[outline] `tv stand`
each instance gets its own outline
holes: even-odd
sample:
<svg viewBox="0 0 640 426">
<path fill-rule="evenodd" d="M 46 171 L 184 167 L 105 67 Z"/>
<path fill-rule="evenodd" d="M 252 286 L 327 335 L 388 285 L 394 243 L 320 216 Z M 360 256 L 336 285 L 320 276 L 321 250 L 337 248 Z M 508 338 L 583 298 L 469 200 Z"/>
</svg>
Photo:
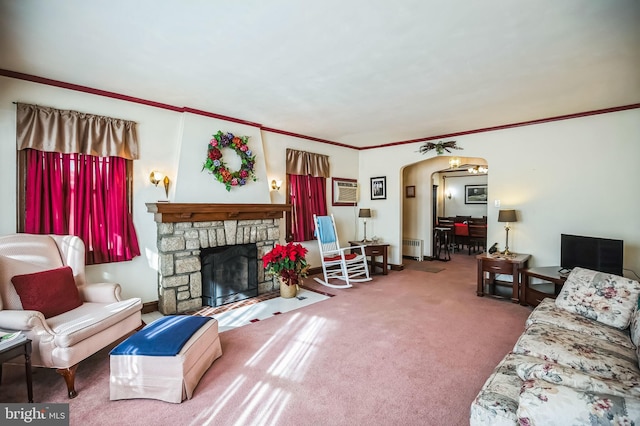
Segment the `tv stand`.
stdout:
<svg viewBox="0 0 640 426">
<path fill-rule="evenodd" d="M 565 282 L 569 272 L 560 272 L 564 271 L 561 266 L 550 266 L 546 267 L 540 267 L 530 268 L 522 270 L 523 279 L 522 280 L 522 290 L 521 288 L 522 297 L 520 301 L 522 305 L 536 306 L 545 298 L 549 297 L 555 299 Z M 531 284 L 531 278 L 537 278 L 543 281 L 542 283 Z"/>
</svg>

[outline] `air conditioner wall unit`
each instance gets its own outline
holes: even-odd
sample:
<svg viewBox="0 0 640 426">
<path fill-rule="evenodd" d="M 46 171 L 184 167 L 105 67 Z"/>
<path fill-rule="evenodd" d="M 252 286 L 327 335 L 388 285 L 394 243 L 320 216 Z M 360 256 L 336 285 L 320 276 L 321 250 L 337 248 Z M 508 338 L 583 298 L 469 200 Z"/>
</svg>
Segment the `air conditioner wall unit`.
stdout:
<svg viewBox="0 0 640 426">
<path fill-rule="evenodd" d="M 357 182 L 337 180 L 338 181 L 334 180 L 333 185 L 333 205 L 353 205 L 357 204 L 359 196 L 359 187 Z"/>
</svg>

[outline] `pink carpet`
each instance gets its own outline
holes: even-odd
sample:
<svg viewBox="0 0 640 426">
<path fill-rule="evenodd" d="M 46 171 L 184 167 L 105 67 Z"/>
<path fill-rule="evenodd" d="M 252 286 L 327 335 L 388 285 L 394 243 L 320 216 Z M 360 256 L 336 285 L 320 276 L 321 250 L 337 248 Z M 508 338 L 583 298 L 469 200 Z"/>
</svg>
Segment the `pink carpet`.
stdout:
<svg viewBox="0 0 640 426">
<path fill-rule="evenodd" d="M 108 351 L 104 350 L 80 364 L 77 373 L 78 398 L 68 401 L 63 379 L 52 370 L 34 369 L 34 396 L 36 402 L 70 402 L 71 425 L 248 425 L 351 425 L 355 424 L 468 425 L 470 403 L 499 360 L 513 347 L 531 310 L 509 301 L 475 296 L 475 260 L 474 256 L 456 255 L 451 262 L 431 264 L 446 268 L 437 274 L 412 270 L 393 272 L 346 290 L 328 290 L 337 296 L 313 305 L 222 333 L 223 356 L 214 363 L 196 389 L 193 399 L 177 405 L 153 400 L 109 401 Z M 0 395 L 0 402 L 23 402 L 27 399 L 22 367 L 5 366 Z M 304 284 L 318 288 L 323 288 L 309 278 Z"/>
</svg>

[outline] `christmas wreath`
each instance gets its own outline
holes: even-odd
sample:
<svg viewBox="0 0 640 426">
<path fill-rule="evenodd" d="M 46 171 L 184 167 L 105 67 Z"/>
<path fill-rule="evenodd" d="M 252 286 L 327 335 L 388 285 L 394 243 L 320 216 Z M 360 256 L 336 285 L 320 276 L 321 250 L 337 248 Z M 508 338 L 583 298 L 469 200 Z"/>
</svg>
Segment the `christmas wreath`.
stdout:
<svg viewBox="0 0 640 426">
<path fill-rule="evenodd" d="M 256 181 L 254 172 L 255 162 L 255 158 L 248 146 L 248 136 L 235 136 L 231 133 L 224 134 L 222 131 L 218 131 L 208 143 L 207 158 L 202 168 L 209 170 L 219 182 L 223 183 L 229 192 L 233 186 L 242 186 L 246 184 L 249 179 Z M 222 154 L 221 149 L 226 147 L 231 148 L 237 153 L 241 160 L 241 166 L 239 170 L 231 172 L 222 159 Z"/>
</svg>

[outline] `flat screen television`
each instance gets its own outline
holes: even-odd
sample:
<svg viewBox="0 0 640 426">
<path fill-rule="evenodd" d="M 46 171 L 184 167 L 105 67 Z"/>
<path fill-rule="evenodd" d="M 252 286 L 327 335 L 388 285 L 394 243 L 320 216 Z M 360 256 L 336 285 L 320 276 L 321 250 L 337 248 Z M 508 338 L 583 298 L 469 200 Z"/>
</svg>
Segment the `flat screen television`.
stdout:
<svg viewBox="0 0 640 426">
<path fill-rule="evenodd" d="M 622 276 L 623 270 L 623 241 L 621 240 L 582 236 L 565 234 L 561 234 L 561 267 L 564 269 L 571 269 L 575 267 L 579 267 Z"/>
</svg>

